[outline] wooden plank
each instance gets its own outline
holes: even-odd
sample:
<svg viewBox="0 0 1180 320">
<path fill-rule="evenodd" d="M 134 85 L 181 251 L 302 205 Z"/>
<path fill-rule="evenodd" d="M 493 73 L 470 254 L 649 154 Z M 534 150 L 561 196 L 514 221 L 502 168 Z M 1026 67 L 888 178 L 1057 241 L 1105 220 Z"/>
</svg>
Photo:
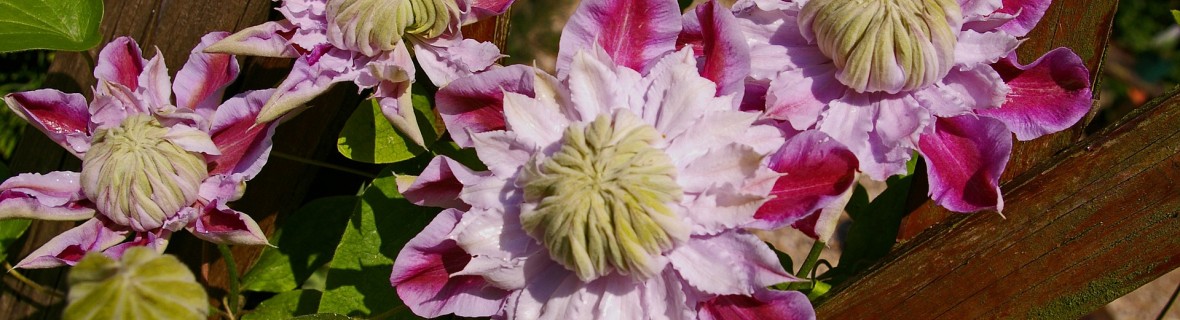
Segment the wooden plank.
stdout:
<svg viewBox="0 0 1180 320">
<path fill-rule="evenodd" d="M 1180 189 L 1180 94 L 1173 92 L 1096 136 L 1084 140 L 1030 174 L 1009 183 L 1007 219 L 994 214 L 957 215 L 902 246 L 865 275 L 841 285 L 816 309 L 821 319 L 961 319 L 1001 317 L 1074 319 L 1180 266 L 1180 195 L 1175 192 Z"/>
<path fill-rule="evenodd" d="M 1078 0 L 1064 1 L 1058 0 L 1053 3 L 1039 24 L 1029 35 L 1018 51 L 1021 62 L 1027 64 L 1049 51 L 1059 47 L 1069 47 L 1082 58 L 1090 72 L 1092 88 L 1099 88 L 1101 72 L 1118 0 Z M 1001 185 L 1028 172 L 1082 139 L 1086 127 L 1098 111 L 1095 107 L 1084 119 L 1070 129 L 1030 141 L 1015 141 L 1013 152 L 1004 174 L 1001 178 Z M 897 238 L 902 241 L 908 240 L 929 227 L 948 218 L 950 214 L 924 198 L 918 197 L 919 202 L 910 204 L 918 209 L 904 219 Z M 915 184 L 912 189 L 913 193 L 924 194 L 928 192 L 925 184 Z M 1096 105 L 1099 93 L 1096 89 L 1093 96 Z M 920 172 L 922 179 L 926 173 Z"/>
</svg>

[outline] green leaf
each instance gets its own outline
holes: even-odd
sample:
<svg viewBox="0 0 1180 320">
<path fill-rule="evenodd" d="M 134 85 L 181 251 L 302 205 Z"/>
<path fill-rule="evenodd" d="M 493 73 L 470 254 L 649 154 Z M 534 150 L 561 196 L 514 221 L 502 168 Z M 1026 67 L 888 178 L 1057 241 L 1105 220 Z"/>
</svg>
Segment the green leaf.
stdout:
<svg viewBox="0 0 1180 320">
<path fill-rule="evenodd" d="M 377 100 L 372 99 L 361 103 L 347 121 L 338 138 L 337 146 L 339 152 L 347 158 L 361 162 L 383 164 L 394 163 L 410 159 L 426 150 L 419 146 L 394 127 L 383 114 Z M 411 96 L 418 124 L 423 127 L 421 133 L 428 146 L 437 140 L 446 131 L 441 118 L 432 108 L 430 99 L 425 95 L 415 93 Z"/>
<path fill-rule="evenodd" d="M 209 306 L 204 288 L 197 282 L 192 272 L 174 256 L 160 254 L 149 248 L 134 247 L 127 250 L 120 261 L 115 261 L 101 253 L 89 253 L 68 274 L 69 291 L 68 304 L 62 316 L 67 319 L 205 319 Z"/>
<path fill-rule="evenodd" d="M 348 320 L 353 319 L 347 316 L 339 314 L 331 313 L 321 313 L 317 314 L 314 314 L 295 317 L 290 320 Z"/>
<path fill-rule="evenodd" d="M 254 309 L 245 315 L 240 319 L 245 320 L 288 319 L 296 316 L 313 314 L 316 312 L 322 293 L 315 290 L 294 290 L 280 293 L 262 302 Z"/>
<path fill-rule="evenodd" d="M 4 12 L 0 19 L 0 34 L 4 39 L 0 44 L 0 52 L 20 51 L 35 49 L 43 49 L 77 51 L 83 51 L 98 45 L 101 39 L 98 28 L 103 15 L 103 4 L 101 0 L 0 0 L 0 12 Z"/>
<path fill-rule="evenodd" d="M 1180 23 L 1180 10 L 1171 10 L 1174 20 L 1178 23 Z"/>
<path fill-rule="evenodd" d="M 398 319 L 415 318 L 403 304 L 390 284 L 389 279 L 394 259 L 409 240 L 423 230 L 440 210 L 436 208 L 418 207 L 405 200 L 397 191 L 395 176 L 387 169 L 365 192 L 355 210 L 334 257 L 327 275 L 326 290 L 320 303 L 319 312 L 346 314 L 350 316 L 365 316 L 385 313 L 390 310 L 399 309 L 388 318 Z"/>
<path fill-rule="evenodd" d="M 685 10 L 695 2 L 695 0 L 678 0 L 678 1 L 681 11 Z"/>
<path fill-rule="evenodd" d="M 281 292 L 295 289 L 302 285 L 315 271 L 329 262 L 344 232 L 345 227 L 358 199 L 353 196 L 343 196 L 318 199 L 309 203 L 284 219 L 272 239 L 277 247 L 269 247 L 264 249 L 259 259 L 251 269 L 246 272 L 242 279 L 242 289 L 250 291 Z"/>
<path fill-rule="evenodd" d="M 824 278 L 831 278 L 833 283 L 839 283 L 851 276 L 869 267 L 877 261 L 887 255 L 894 245 L 902 219 L 906 213 L 906 204 L 910 191 L 913 176 L 888 178 L 886 190 L 871 202 L 868 201 L 867 192 L 858 184 L 846 209 L 853 221 L 846 237 L 844 250 L 841 255 L 837 268 L 825 274 Z"/>
</svg>

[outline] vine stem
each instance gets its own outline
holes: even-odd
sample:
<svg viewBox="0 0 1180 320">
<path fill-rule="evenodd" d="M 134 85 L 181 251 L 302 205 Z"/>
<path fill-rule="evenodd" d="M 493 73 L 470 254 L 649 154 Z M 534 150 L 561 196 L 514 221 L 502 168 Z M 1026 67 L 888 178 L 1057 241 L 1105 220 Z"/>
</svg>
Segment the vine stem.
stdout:
<svg viewBox="0 0 1180 320">
<path fill-rule="evenodd" d="M 235 260 L 229 247 L 223 244 L 219 244 L 217 247 L 225 262 L 228 277 L 229 287 L 228 303 L 226 307 L 226 311 L 231 319 L 235 318 L 239 304 L 240 286 L 239 277 Z"/>
<path fill-rule="evenodd" d="M 817 267 L 820 255 L 826 246 L 825 242 L 817 240 L 814 243 L 809 253 L 807 258 L 796 273 L 796 277 L 803 278 L 809 277 L 813 272 L 816 267 Z"/>
<path fill-rule="evenodd" d="M 301 163 L 325 168 L 348 173 L 372 179 L 378 178 L 377 176 L 366 172 L 329 163 L 304 158 L 297 156 L 271 150 L 273 151 L 270 154 L 278 158 L 289 160 Z"/>
<path fill-rule="evenodd" d="M 4 266 L 8 270 L 8 274 L 12 276 L 22 283 L 32 288 L 37 291 L 53 296 L 56 298 L 63 298 L 66 296 L 64 294 L 58 291 L 53 289 L 47 288 L 29 279 L 24 276 L 19 272 L 9 263 L 5 261 Z"/>
</svg>

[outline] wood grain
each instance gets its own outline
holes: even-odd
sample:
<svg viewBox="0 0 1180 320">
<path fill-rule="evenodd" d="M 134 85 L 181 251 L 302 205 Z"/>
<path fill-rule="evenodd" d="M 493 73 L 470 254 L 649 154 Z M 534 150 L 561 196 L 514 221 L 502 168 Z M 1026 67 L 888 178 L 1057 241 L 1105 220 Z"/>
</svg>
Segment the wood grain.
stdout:
<svg viewBox="0 0 1180 320">
<path fill-rule="evenodd" d="M 902 246 L 865 275 L 834 289 L 832 297 L 817 307 L 821 319 L 909 319 L 1040 318 L 1075 319 L 1180 266 L 1180 193 L 1180 107 L 1180 95 L 1174 92 L 1141 110 L 1127 120 L 1079 143 L 1035 171 L 1031 178 L 1012 180 L 1005 195 L 1009 202 L 1006 220 L 995 214 L 957 215 Z"/>
<path fill-rule="evenodd" d="M 1028 36 L 1017 52 L 1022 64 L 1030 63 L 1048 51 L 1061 47 L 1070 48 L 1082 58 L 1090 72 L 1092 88 L 1099 88 L 1101 72 L 1118 0 L 1055 0 L 1039 24 Z M 1038 166 L 1083 138 L 1085 129 L 1098 110 L 1092 107 L 1091 113 L 1069 129 L 1030 141 L 1015 141 L 1012 155 L 1003 176 L 1000 180 L 1002 185 Z M 948 218 L 951 214 L 924 198 L 918 197 L 916 203 L 911 203 L 910 207 L 918 208 L 904 219 L 898 235 L 898 241 L 908 240 L 924 230 Z M 911 192 L 922 194 L 929 192 L 924 184 L 915 185 Z M 1094 89 L 1093 101 L 1097 101 L 1099 91 Z M 925 172 L 920 172 L 921 178 L 925 178 Z"/>
</svg>

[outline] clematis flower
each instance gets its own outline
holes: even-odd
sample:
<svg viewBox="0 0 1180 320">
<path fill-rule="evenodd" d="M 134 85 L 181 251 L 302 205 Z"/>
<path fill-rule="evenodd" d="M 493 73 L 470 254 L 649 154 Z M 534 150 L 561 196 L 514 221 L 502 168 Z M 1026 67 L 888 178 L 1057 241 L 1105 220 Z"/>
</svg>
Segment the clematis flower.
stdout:
<svg viewBox="0 0 1180 320">
<path fill-rule="evenodd" d="M 23 173 L 0 184 L 0 218 L 25 218 L 51 220 L 88 220 L 56 237 L 17 264 L 21 268 L 42 268 L 75 264 L 88 252 L 101 252 L 117 258 L 129 247 L 144 246 L 163 252 L 172 233 L 185 228 L 198 238 L 217 243 L 264 245 L 268 242 L 252 218 L 225 205 L 241 197 L 246 182 L 259 173 L 269 154 L 274 125 L 255 125 L 254 119 L 272 90 L 247 92 L 220 103 L 224 88 L 234 80 L 240 68 L 232 55 L 203 53 L 205 47 L 226 37 L 228 33 L 211 33 L 205 36 L 172 82 L 161 53 L 146 61 L 132 38 L 118 37 L 102 49 L 94 74 L 98 81 L 91 104 L 82 95 L 47 89 L 9 94 L 3 99 L 16 113 L 82 160 L 82 172 L 57 171 L 45 174 Z"/>
<path fill-rule="evenodd" d="M 764 312 L 767 318 L 810 319 L 815 317 L 806 296 L 767 290 L 768 285 L 797 280 L 783 269 L 772 250 L 745 228 L 784 224 L 797 218 L 778 213 L 823 207 L 833 182 L 814 180 L 819 187 L 785 188 L 783 172 L 823 162 L 821 149 L 841 148 L 820 132 L 792 132 L 790 139 L 776 126 L 759 123 L 759 113 L 738 111 L 735 92 L 726 93 L 720 83 L 744 64 L 741 55 L 727 57 L 737 61 L 707 60 L 707 51 L 727 50 L 715 24 L 699 23 L 693 48 L 675 49 L 684 27 L 676 1 L 583 0 L 563 32 L 557 78 L 527 66 L 510 66 L 462 78 L 440 90 L 436 99 L 444 121 L 460 145 L 473 147 L 488 171 L 474 171 L 445 156 L 436 157 L 418 178 L 398 189 L 415 204 L 447 208 L 398 254 L 390 280 L 407 306 L 421 317 L 435 317 L 448 314 L 471 317 L 496 316 L 513 319 L 598 318 L 613 319 L 710 319 Z M 775 196 L 803 201 L 797 209 L 777 210 L 766 219 L 757 218 L 760 208 Z M 727 10 L 702 10 L 702 23 Z M 852 175 L 855 167 L 848 167 L 833 179 Z"/>
<path fill-rule="evenodd" d="M 1091 94 L 1088 73 L 1081 59 L 1069 49 L 1056 49 L 1029 65 L 1019 65 L 1014 51 L 1048 8 L 1050 0 L 742 0 L 733 9 L 749 42 L 753 62 L 742 109 L 765 110 L 768 118 L 782 121 L 797 130 L 819 129 L 850 148 L 859 160 L 860 170 L 877 181 L 906 171 L 905 164 L 916 150 L 924 156 L 930 179 L 930 195 L 937 203 L 953 211 L 970 212 L 1004 209 L 998 182 L 1012 149 L 1011 132 L 1024 141 L 1069 128 L 1089 111 Z"/>
<path fill-rule="evenodd" d="M 353 82 L 362 89 L 374 88 L 373 98 L 379 101 L 384 115 L 400 130 L 415 142 L 424 146 L 409 94 L 416 70 L 406 42 L 412 47 L 418 63 L 436 86 L 441 87 L 461 76 L 489 69 L 502 56 L 494 44 L 463 38 L 459 27 L 484 18 L 504 13 L 514 0 L 283 0 L 280 10 L 285 19 L 247 28 L 209 47 L 206 51 L 272 57 L 298 58 L 292 71 L 266 103 L 257 120 L 261 123 L 270 122 L 298 108 L 340 82 Z"/>
</svg>

